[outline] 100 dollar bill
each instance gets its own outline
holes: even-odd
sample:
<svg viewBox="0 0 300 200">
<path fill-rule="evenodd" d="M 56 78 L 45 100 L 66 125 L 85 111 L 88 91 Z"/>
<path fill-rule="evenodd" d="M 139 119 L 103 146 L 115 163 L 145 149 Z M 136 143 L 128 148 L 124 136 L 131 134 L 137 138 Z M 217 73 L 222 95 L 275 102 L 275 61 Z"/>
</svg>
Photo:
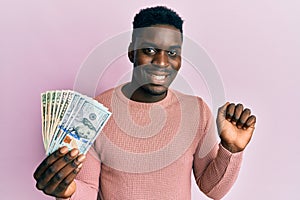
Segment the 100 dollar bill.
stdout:
<svg viewBox="0 0 300 200">
<path fill-rule="evenodd" d="M 91 146 L 107 122 L 111 115 L 107 108 L 95 100 L 91 98 L 74 91 L 66 90 L 60 91 L 48 91 L 41 94 L 42 127 L 43 139 L 45 149 L 47 154 L 50 154 L 62 146 L 66 146 L 70 149 L 77 148 L 80 152 L 85 154 Z"/>
</svg>

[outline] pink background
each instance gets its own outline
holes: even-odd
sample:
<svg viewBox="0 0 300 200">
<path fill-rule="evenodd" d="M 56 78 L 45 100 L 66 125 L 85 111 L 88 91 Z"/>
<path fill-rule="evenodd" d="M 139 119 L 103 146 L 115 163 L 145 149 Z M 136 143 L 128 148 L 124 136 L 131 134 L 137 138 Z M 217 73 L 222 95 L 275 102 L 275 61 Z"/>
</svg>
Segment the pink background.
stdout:
<svg viewBox="0 0 300 200">
<path fill-rule="evenodd" d="M 300 2 L 295 0 L 279 1 L 257 0 L 248 1 L 229 0 L 225 1 L 164 1 L 163 5 L 167 5 L 175 9 L 185 20 L 184 28 L 185 34 L 203 46 L 215 63 L 222 77 L 228 101 L 241 102 L 250 107 L 258 119 L 257 128 L 254 136 L 245 153 L 243 165 L 238 179 L 234 186 L 224 199 L 244 200 L 261 199 L 300 199 L 299 188 L 300 150 L 299 145 L 300 137 L 298 128 L 300 111 L 299 74 L 300 61 L 299 57 L 300 49 Z M 35 189 L 35 185 L 32 175 L 36 167 L 45 155 L 41 139 L 40 92 L 53 89 L 72 88 L 80 65 L 96 45 L 119 33 L 130 30 L 134 14 L 142 7 L 160 4 L 161 1 L 121 1 L 112 0 L 103 2 L 94 0 L 86 1 L 72 0 L 47 0 L 43 1 L 31 0 L 1 0 L 0 5 L 0 82 L 2 90 L 0 108 L 1 117 L 0 122 L 1 138 L 0 199 L 28 199 L 33 200 L 50 199 Z M 193 185 L 193 199 L 207 199 Z M 107 82 L 97 91 L 99 92 L 112 84 Z"/>
</svg>

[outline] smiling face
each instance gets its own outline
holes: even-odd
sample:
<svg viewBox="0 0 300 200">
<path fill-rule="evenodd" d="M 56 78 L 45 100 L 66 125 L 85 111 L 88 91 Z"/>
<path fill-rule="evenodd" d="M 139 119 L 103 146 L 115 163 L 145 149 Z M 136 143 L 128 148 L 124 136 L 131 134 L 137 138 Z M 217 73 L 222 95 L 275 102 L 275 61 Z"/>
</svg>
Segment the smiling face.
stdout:
<svg viewBox="0 0 300 200">
<path fill-rule="evenodd" d="M 169 25 L 157 25 L 140 29 L 130 46 L 130 50 L 128 54 L 130 60 L 134 65 L 132 83 L 139 90 L 135 90 L 141 94 L 142 93 L 146 96 L 160 96 L 161 99 L 165 97 L 169 86 L 172 82 L 181 66 L 181 56 L 182 36 L 180 31 L 174 27 Z"/>
</svg>

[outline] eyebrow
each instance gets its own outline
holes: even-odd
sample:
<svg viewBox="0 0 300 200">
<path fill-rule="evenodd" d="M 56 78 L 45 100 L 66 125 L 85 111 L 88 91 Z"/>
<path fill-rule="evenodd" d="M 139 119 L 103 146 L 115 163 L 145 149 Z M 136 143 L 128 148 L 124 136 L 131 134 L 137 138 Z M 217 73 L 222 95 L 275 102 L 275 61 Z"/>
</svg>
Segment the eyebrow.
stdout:
<svg viewBox="0 0 300 200">
<path fill-rule="evenodd" d="M 150 46 L 155 48 L 159 48 L 157 45 L 151 42 L 143 42 L 138 46 Z M 169 49 L 177 49 L 175 48 L 180 49 L 181 49 L 181 45 L 173 45 L 169 46 Z"/>
</svg>

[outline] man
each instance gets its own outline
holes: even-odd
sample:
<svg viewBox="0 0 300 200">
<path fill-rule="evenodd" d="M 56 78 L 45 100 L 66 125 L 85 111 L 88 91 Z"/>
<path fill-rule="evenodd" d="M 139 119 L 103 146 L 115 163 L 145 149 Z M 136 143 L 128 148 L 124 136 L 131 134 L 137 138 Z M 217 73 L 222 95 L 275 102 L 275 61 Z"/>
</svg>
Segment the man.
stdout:
<svg viewBox="0 0 300 200">
<path fill-rule="evenodd" d="M 181 66 L 182 28 L 182 19 L 173 11 L 165 7 L 159 6 L 142 10 L 134 17 L 132 41 L 129 46 L 128 56 L 134 67 L 132 81 L 107 91 L 95 98 L 110 109 L 113 115 L 87 155 L 78 155 L 78 149 L 68 151 L 67 147 L 62 147 L 44 160 L 37 169 L 34 175 L 37 182 L 37 188 L 47 194 L 58 198 L 83 199 L 139 199 L 191 199 L 190 174 L 193 169 L 197 184 L 202 192 L 214 199 L 220 199 L 228 192 L 237 177 L 241 161 L 242 153 L 249 142 L 253 133 L 256 119 L 242 104 L 227 103 L 218 110 L 217 123 L 218 130 L 221 140 L 219 145 L 214 135 L 214 128 L 211 113 L 208 107 L 201 98 L 188 95 L 169 89 L 169 87 Z"/>
</svg>

